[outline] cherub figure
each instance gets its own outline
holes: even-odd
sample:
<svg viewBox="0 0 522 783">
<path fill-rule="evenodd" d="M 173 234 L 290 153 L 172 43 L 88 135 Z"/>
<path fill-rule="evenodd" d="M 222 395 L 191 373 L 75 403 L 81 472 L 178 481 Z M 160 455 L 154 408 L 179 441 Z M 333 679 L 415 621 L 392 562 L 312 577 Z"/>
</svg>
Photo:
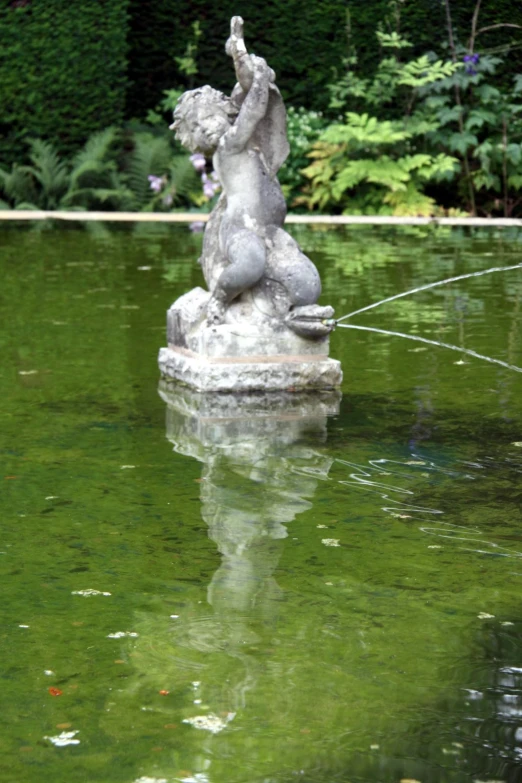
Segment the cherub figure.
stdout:
<svg viewBox="0 0 522 783">
<path fill-rule="evenodd" d="M 222 186 L 222 194 L 207 224 L 201 261 L 211 296 L 207 309 L 208 324 L 223 324 L 229 304 L 244 292 L 251 291 L 257 307 L 264 312 L 287 320 L 288 325 L 295 330 L 298 320 L 315 321 L 305 336 L 318 336 L 331 330 L 331 325 L 326 326 L 324 308 L 310 308 L 318 299 L 321 289 L 319 275 L 314 265 L 300 250 L 297 244 L 282 228 L 286 215 L 286 205 L 277 177 L 277 172 L 288 155 L 285 106 L 275 83 L 275 75 L 264 59 L 247 53 L 243 38 L 243 19 L 233 16 L 226 52 L 233 58 L 237 82 L 230 98 L 209 86 L 183 93 L 176 107 L 172 127 L 183 145 L 192 151 L 211 157 Z M 300 320 L 294 308 L 304 308 Z"/>
</svg>

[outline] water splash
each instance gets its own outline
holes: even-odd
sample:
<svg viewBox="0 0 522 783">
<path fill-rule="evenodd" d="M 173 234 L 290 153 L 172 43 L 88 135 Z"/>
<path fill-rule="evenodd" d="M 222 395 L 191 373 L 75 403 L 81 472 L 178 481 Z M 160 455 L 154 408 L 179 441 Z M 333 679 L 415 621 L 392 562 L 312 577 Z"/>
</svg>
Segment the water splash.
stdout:
<svg viewBox="0 0 522 783">
<path fill-rule="evenodd" d="M 337 324 L 341 326 L 340 322 L 360 313 L 365 312 L 381 305 L 398 299 L 413 294 L 447 284 L 469 278 L 476 277 L 496 272 L 509 271 L 517 269 L 522 269 L 522 264 L 518 264 L 505 267 L 495 267 L 485 270 L 461 275 L 421 286 L 395 295 L 366 306 L 350 313 L 336 320 Z"/>
<path fill-rule="evenodd" d="M 424 343 L 457 351 L 482 360 L 499 365 L 507 369 L 522 373 L 522 368 L 510 364 L 501 360 L 482 355 L 470 349 L 463 348 L 455 345 L 428 339 L 423 337 L 378 328 L 349 324 L 340 324 L 339 322 L 338 327 L 344 328 L 368 331 L 391 336 L 396 336 Z"/>
</svg>

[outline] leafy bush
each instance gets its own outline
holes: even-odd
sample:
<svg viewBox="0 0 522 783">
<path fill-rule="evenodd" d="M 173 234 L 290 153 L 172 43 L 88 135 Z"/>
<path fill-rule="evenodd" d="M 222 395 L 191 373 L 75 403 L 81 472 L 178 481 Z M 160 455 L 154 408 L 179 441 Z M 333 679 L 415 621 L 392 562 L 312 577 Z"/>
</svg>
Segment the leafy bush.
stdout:
<svg viewBox="0 0 522 783">
<path fill-rule="evenodd" d="M 404 53 L 412 45 L 396 32 L 388 33 L 377 31 L 378 44 L 385 53 L 372 76 L 359 76 L 357 57 L 353 49 L 345 62 L 346 72 L 330 86 L 331 108 L 337 110 L 354 103 L 363 108 L 362 112 L 347 111 L 342 122 L 334 123 L 320 136 L 309 156 L 314 160 L 303 172 L 311 180 L 302 200 L 311 208 L 404 215 L 425 215 L 441 212 L 437 202 L 454 211 L 463 207 L 470 213 L 512 215 L 521 206 L 522 169 L 522 75 L 516 75 L 509 87 L 501 89 L 496 82 L 497 69 L 504 63 L 501 57 L 474 52 L 479 7 L 478 3 L 471 27 L 469 48 L 462 47 L 449 34 L 451 60 L 442 60 L 429 53 L 403 62 Z"/>
<path fill-rule="evenodd" d="M 289 156 L 279 173 L 279 180 L 288 203 L 290 207 L 299 206 L 302 202 L 301 191 L 306 182 L 302 171 L 309 161 L 307 157 L 313 145 L 318 139 L 321 133 L 327 126 L 327 122 L 321 113 L 301 107 L 297 108 L 290 106 L 287 112 L 287 131 L 290 150 Z"/>
<path fill-rule="evenodd" d="M 304 200 L 310 208 L 339 209 L 353 213 L 374 213 L 404 215 L 427 215 L 433 212 L 436 203 L 423 192 L 426 181 L 452 178 L 457 160 L 450 155 L 427 150 L 424 141 L 426 134 L 437 129 L 436 123 L 424 113 L 422 105 L 417 110 L 415 103 L 420 89 L 448 78 L 458 70 L 459 65 L 424 56 L 402 63 L 395 53 L 383 58 L 373 78 L 361 78 L 351 69 L 337 82 L 331 86 L 331 106 L 337 109 L 353 95 L 363 100 L 372 111 L 383 115 L 390 104 L 403 106 L 403 116 L 397 120 L 381 119 L 368 113 L 347 112 L 344 121 L 332 125 L 323 132 L 309 154 L 314 161 L 302 172 L 312 181 Z M 381 46 L 396 52 L 410 45 L 399 36 L 377 33 Z M 356 61 L 353 56 L 347 64 L 353 66 Z"/>
</svg>

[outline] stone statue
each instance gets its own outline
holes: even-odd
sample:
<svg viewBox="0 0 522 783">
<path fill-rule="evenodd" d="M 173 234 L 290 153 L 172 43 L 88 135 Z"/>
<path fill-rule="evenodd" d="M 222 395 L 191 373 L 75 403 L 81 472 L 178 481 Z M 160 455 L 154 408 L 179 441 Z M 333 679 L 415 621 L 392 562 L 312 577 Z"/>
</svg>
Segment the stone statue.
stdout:
<svg viewBox="0 0 522 783">
<path fill-rule="evenodd" d="M 210 293 L 197 289 L 176 302 L 169 312 L 169 348 L 180 348 L 202 357 L 229 358 L 245 355 L 286 356 L 318 354 L 327 359 L 327 337 L 335 325 L 332 308 L 316 305 L 322 286 L 317 269 L 283 227 L 287 208 L 276 174 L 290 152 L 286 132 L 286 112 L 273 72 L 263 58 L 248 54 L 243 39 L 243 19 L 233 16 L 226 51 L 233 59 L 237 83 L 230 98 L 208 85 L 182 94 L 176 107 L 172 127 L 183 146 L 211 158 L 222 187 L 222 193 L 207 223 L 200 262 Z M 189 373 L 180 378 L 179 370 L 168 369 L 160 354 L 161 372 L 200 388 L 208 388 Z M 220 329 L 219 345 L 210 350 L 208 329 Z M 340 383 L 340 371 L 337 366 L 335 381 L 322 379 L 320 388 Z M 305 347 L 289 338 L 289 331 L 315 346 Z M 294 378 L 298 386 L 310 386 L 310 377 Z M 276 388 L 285 388 L 285 380 Z"/>
</svg>

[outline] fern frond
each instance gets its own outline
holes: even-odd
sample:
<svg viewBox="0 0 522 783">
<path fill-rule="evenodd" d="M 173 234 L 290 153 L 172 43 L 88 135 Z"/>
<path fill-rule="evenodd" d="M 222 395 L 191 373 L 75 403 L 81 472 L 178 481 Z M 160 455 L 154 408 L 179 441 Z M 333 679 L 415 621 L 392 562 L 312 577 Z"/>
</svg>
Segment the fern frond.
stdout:
<svg viewBox="0 0 522 783">
<path fill-rule="evenodd" d="M 119 133 L 118 129 L 112 126 L 93 134 L 88 140 L 82 149 L 74 157 L 72 161 L 73 171 L 81 168 L 86 164 L 95 163 L 106 161 L 111 157 L 110 153 L 118 139 Z"/>
<path fill-rule="evenodd" d="M 30 156 L 33 166 L 19 167 L 30 175 L 40 186 L 42 192 L 40 198 L 43 208 L 52 209 L 57 206 L 61 197 L 67 190 L 69 183 L 68 165 L 61 160 L 58 153 L 52 144 L 39 139 L 35 139 L 30 142 L 31 151 Z"/>
<path fill-rule="evenodd" d="M 32 178 L 28 172 L 24 171 L 23 167 L 20 167 L 14 164 L 10 172 L 0 169 L 0 188 L 5 196 L 15 205 L 22 202 L 32 202 L 38 200 L 38 194 Z"/>
<path fill-rule="evenodd" d="M 162 176 L 168 171 L 172 156 L 172 150 L 168 138 L 162 136 L 156 137 L 149 133 L 138 133 L 134 138 L 135 146 L 130 158 L 125 179 L 127 185 L 134 195 L 138 207 L 142 207 L 150 200 L 151 194 L 150 183 L 148 179 L 148 175 Z"/>
<path fill-rule="evenodd" d="M 172 160 L 169 171 L 169 179 L 173 187 L 174 202 L 185 201 L 192 201 L 191 195 L 201 190 L 201 185 L 200 180 L 192 164 L 188 155 L 176 155 Z"/>
<path fill-rule="evenodd" d="M 102 207 L 111 211 L 116 211 L 121 210 L 128 211 L 132 211 L 137 207 L 133 193 L 127 188 L 122 186 L 118 188 L 103 188 L 89 187 L 78 189 L 71 191 L 62 199 L 61 206 L 69 208 L 77 208 L 95 210 Z"/>
</svg>

